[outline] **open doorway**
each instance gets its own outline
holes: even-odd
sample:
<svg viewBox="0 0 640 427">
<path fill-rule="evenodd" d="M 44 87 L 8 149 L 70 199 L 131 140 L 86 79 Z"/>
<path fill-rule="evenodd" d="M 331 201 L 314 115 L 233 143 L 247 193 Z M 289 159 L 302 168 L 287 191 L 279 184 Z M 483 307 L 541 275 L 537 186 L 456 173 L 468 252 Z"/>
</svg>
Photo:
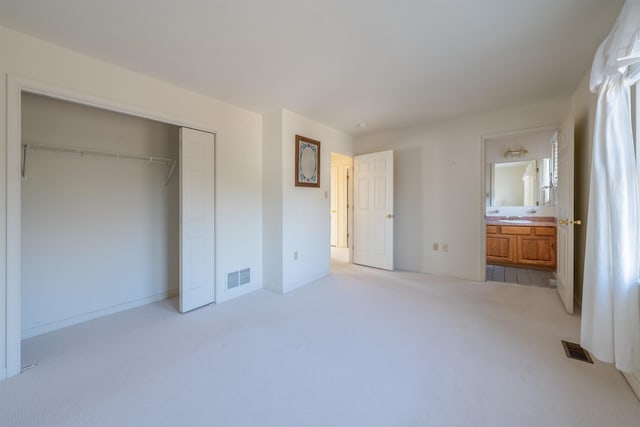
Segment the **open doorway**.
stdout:
<svg viewBox="0 0 640 427">
<path fill-rule="evenodd" d="M 331 197 L 330 216 L 331 220 L 330 233 L 331 258 L 332 262 L 343 263 L 349 263 L 351 260 L 351 239 L 352 233 L 351 229 L 353 224 L 351 212 L 352 200 L 352 184 L 353 158 L 348 156 L 336 153 L 331 153 L 330 178 L 330 193 Z"/>
<path fill-rule="evenodd" d="M 544 287 L 556 287 L 556 272 L 558 256 L 557 245 L 558 130 L 553 127 L 484 138 L 485 148 L 485 252 L 486 280 Z"/>
</svg>

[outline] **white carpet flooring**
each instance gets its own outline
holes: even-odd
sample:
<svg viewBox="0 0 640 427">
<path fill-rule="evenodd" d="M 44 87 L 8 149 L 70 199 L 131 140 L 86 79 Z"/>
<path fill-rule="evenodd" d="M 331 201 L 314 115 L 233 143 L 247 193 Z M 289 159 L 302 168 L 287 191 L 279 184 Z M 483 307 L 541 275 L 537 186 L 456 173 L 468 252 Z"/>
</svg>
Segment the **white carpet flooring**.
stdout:
<svg viewBox="0 0 640 427">
<path fill-rule="evenodd" d="M 284 296 L 262 290 L 220 305 L 213 305 L 185 315 L 177 313 L 174 300 L 155 303 L 23 341 L 24 360 L 38 362 L 35 367 L 0 384 L 0 426 L 207 426 L 640 426 L 640 403 L 620 373 L 609 365 L 571 360 L 565 356 L 560 339 L 579 340 L 579 317 L 566 315 L 554 289 L 494 283 L 476 283 L 412 273 L 386 272 L 340 263 L 332 275 Z"/>
</svg>

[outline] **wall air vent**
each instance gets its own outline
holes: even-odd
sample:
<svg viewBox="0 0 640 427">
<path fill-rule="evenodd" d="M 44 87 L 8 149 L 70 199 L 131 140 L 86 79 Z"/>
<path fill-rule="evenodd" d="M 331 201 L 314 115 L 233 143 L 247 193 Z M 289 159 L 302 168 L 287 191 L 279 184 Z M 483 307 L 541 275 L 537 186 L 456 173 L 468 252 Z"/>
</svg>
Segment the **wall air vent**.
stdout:
<svg viewBox="0 0 640 427">
<path fill-rule="evenodd" d="M 227 274 L 227 289 L 231 289 L 245 284 L 250 283 L 250 268 L 246 268 L 241 270 L 232 272 Z"/>
<path fill-rule="evenodd" d="M 236 272 L 228 273 L 227 278 L 227 289 L 231 289 L 236 287 L 239 286 L 239 275 L 238 271 L 234 271 Z"/>
<path fill-rule="evenodd" d="M 250 268 L 245 268 L 247 269 L 240 270 L 239 273 L 239 284 L 242 285 L 246 284 L 250 282 Z"/>
</svg>

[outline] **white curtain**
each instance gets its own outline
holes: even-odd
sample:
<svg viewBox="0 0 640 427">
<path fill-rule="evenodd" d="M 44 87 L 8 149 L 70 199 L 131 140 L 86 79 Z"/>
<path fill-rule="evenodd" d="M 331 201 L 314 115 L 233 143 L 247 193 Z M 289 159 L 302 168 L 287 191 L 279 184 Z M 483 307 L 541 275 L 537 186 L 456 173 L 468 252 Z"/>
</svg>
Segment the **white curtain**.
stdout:
<svg viewBox="0 0 640 427">
<path fill-rule="evenodd" d="M 627 0 L 611 32 L 598 49 L 593 63 L 590 86 L 592 92 L 599 93 L 595 120 L 584 276 L 582 309 L 581 344 L 599 360 L 613 362 L 618 369 L 625 372 L 640 372 L 640 206 L 631 114 L 630 88 L 640 77 L 640 0 Z"/>
</svg>

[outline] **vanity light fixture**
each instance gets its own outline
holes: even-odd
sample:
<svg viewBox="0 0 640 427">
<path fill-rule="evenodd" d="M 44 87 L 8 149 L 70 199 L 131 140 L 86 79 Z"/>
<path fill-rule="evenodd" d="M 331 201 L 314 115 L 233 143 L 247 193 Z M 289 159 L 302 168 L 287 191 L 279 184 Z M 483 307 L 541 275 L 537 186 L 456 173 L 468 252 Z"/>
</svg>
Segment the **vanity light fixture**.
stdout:
<svg viewBox="0 0 640 427">
<path fill-rule="evenodd" d="M 520 147 L 520 149 L 516 150 L 511 150 L 509 147 L 506 152 L 505 150 L 504 156 L 505 158 L 512 157 L 527 157 L 528 155 L 528 151 L 524 147 Z"/>
</svg>

